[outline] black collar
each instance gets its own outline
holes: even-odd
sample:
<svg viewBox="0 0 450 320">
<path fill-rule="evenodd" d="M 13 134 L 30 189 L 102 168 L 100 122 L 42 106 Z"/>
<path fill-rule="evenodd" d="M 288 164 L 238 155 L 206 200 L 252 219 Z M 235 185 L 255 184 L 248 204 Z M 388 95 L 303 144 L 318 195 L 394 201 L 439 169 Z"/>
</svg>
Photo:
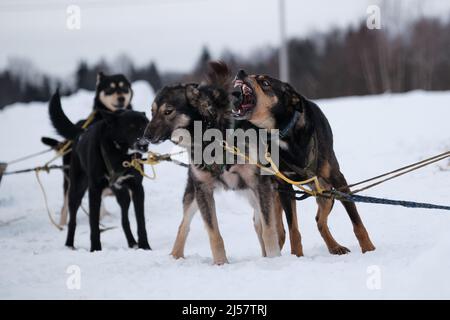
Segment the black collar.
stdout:
<svg viewBox="0 0 450 320">
<path fill-rule="evenodd" d="M 280 138 L 283 139 L 287 137 L 291 129 L 294 127 L 298 120 L 300 116 L 300 111 L 299 113 L 296 109 L 293 116 L 287 125 L 282 129 L 280 129 L 279 134 Z"/>
</svg>

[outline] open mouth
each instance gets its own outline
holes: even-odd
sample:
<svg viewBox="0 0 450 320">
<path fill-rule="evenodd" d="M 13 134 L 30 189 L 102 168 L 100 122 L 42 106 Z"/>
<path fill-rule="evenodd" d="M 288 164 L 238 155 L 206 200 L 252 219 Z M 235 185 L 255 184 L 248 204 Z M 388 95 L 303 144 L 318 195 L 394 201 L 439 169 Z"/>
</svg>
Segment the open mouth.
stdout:
<svg viewBox="0 0 450 320">
<path fill-rule="evenodd" d="M 236 118 L 243 118 L 252 111 L 256 104 L 256 99 L 254 95 L 253 91 L 250 86 L 243 81 L 238 79 L 234 81 L 234 88 L 240 88 L 240 95 L 238 92 L 238 98 L 235 102 L 232 111 L 233 116 Z"/>
</svg>

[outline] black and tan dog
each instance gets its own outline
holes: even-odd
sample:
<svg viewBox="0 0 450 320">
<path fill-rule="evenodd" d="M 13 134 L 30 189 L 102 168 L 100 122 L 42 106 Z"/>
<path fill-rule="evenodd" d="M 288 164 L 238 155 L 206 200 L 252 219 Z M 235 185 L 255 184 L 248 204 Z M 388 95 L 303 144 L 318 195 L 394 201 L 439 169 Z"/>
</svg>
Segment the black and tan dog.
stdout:
<svg viewBox="0 0 450 320">
<path fill-rule="evenodd" d="M 254 221 L 255 229 L 259 239 L 263 256 L 272 257 L 279 256 L 284 234 L 279 229 L 276 201 L 277 194 L 274 188 L 273 176 L 261 175 L 258 168 L 252 164 L 237 164 L 225 166 L 219 164 L 191 163 L 188 172 L 188 179 L 183 199 L 183 218 L 171 254 L 176 258 L 183 257 L 185 244 L 188 234 L 191 221 L 195 212 L 199 210 L 204 221 L 209 237 L 213 258 L 215 264 L 222 264 L 227 262 L 223 240 L 219 230 L 213 194 L 215 189 L 220 187 L 245 193 L 254 210 Z M 192 159 L 195 145 L 200 143 L 204 148 L 203 141 L 196 141 L 187 144 L 178 133 L 182 129 L 186 130 L 190 137 L 194 137 L 194 122 L 202 122 L 202 130 L 216 129 L 225 137 L 225 130 L 231 127 L 230 116 L 231 110 L 228 85 L 231 84 L 226 65 L 218 63 L 211 66 L 214 70 L 210 73 L 208 83 L 204 85 L 192 84 L 182 84 L 163 88 L 156 96 L 152 106 L 152 118 L 145 135 L 153 144 L 168 140 L 188 148 Z"/>
<path fill-rule="evenodd" d="M 132 156 L 137 156 L 136 152 L 146 152 L 149 145 L 141 140 L 149 120 L 144 113 L 131 110 L 99 111 L 102 115 L 102 120 L 97 121 L 86 129 L 81 128 L 70 121 L 64 113 L 61 106 L 59 94 L 55 94 L 50 101 L 49 108 L 50 119 L 57 132 L 66 139 L 73 141 L 70 163 L 70 186 L 68 192 L 68 204 L 70 216 L 66 246 L 73 247 L 76 224 L 76 215 L 82 199 L 86 191 L 89 190 L 89 217 L 91 233 L 91 251 L 101 250 L 99 223 L 102 194 L 105 189 L 111 189 L 116 197 L 121 208 L 122 225 L 129 247 L 137 246 L 143 249 L 150 249 L 147 239 L 144 214 L 144 190 L 142 184 L 143 177 L 134 169 L 122 167 L 123 161 L 130 161 Z M 137 244 L 131 231 L 128 216 L 128 211 L 130 203 L 130 194 L 133 201 L 136 215 L 138 239 Z"/>
<path fill-rule="evenodd" d="M 113 112 L 118 110 L 127 109 L 132 109 L 131 102 L 133 95 L 131 85 L 127 78 L 122 74 L 106 75 L 101 72 L 99 72 L 97 76 L 96 89 L 93 108 L 96 112 L 92 123 L 102 119 L 102 115 L 100 111 L 109 111 Z M 67 194 L 69 184 L 69 169 L 64 169 L 64 180 L 63 185 L 64 203 L 61 212 L 60 224 L 64 226 L 67 222 L 68 203 Z M 55 139 L 47 137 L 42 137 L 41 141 L 45 144 L 51 147 L 56 151 L 59 151 L 65 145 L 67 141 L 59 141 Z M 71 157 L 70 151 L 63 155 L 63 165 L 69 166 Z M 76 125 L 80 127 L 85 123 L 86 119 L 77 122 Z M 104 195 L 112 195 L 111 190 L 105 190 Z M 102 216 L 106 211 L 102 204 Z"/>
<path fill-rule="evenodd" d="M 245 120 L 258 127 L 269 129 L 279 129 L 280 135 L 280 170 L 295 180 L 303 180 L 314 176 L 318 177 L 322 187 L 328 189 L 334 188 L 349 193 L 346 180 L 340 170 L 333 148 L 333 135 L 328 121 L 318 106 L 298 93 L 288 84 L 264 75 L 248 75 L 242 70 L 237 73 L 234 83 L 235 90 L 232 95 L 235 97 L 233 114 L 236 119 Z M 333 237 L 328 227 L 327 221 L 334 203 L 333 199 L 317 198 L 318 210 L 316 218 L 318 228 L 331 254 L 345 254 L 350 250 L 340 245 Z M 342 202 L 352 222 L 355 234 L 358 240 L 363 253 L 369 251 L 375 250 L 354 203 L 350 202 Z M 296 202 L 288 197 L 281 195 L 282 208 L 291 216 L 288 220 L 292 249 L 300 256 L 302 251 L 296 216 Z M 284 185 L 288 192 L 293 187 Z"/>
</svg>

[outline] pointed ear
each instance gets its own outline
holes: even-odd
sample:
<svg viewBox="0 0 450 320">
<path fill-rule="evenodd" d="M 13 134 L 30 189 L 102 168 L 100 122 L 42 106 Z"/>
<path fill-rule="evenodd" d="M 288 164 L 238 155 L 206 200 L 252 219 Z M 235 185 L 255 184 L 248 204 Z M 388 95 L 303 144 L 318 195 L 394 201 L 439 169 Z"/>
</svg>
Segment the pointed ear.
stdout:
<svg viewBox="0 0 450 320">
<path fill-rule="evenodd" d="M 206 91 L 205 93 L 206 88 L 202 88 L 202 86 L 192 85 L 188 85 L 186 88 L 186 97 L 189 104 L 193 107 L 204 117 L 210 117 L 213 113 L 212 102 Z"/>
<path fill-rule="evenodd" d="M 298 93 L 290 85 L 285 83 L 283 86 L 284 96 L 284 105 L 286 106 L 290 106 L 295 110 L 300 111 L 298 112 L 302 113 L 304 109 L 304 98 Z"/>
<path fill-rule="evenodd" d="M 101 115 L 105 122 L 109 125 L 110 125 L 114 124 L 117 119 L 118 115 L 118 113 L 104 110 L 98 110 L 98 111 Z"/>
<path fill-rule="evenodd" d="M 96 85 L 98 88 L 98 86 L 103 79 L 104 77 L 104 73 L 102 72 L 98 72 L 96 81 Z"/>
<path fill-rule="evenodd" d="M 196 106 L 198 105 L 200 98 L 201 95 L 200 90 L 199 90 L 197 85 L 192 84 L 188 84 L 185 88 L 185 90 L 186 98 L 189 104 L 195 107 Z"/>
</svg>

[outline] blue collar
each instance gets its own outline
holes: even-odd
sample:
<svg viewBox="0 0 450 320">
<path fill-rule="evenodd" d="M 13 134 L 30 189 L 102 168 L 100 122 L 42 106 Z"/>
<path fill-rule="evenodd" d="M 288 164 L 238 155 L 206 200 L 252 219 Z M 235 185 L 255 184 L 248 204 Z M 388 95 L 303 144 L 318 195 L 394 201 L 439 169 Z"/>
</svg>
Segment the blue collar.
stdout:
<svg viewBox="0 0 450 320">
<path fill-rule="evenodd" d="M 284 129 L 280 130 L 279 135 L 281 139 L 282 139 L 286 138 L 292 128 L 294 127 L 298 120 L 300 116 L 300 111 L 299 113 L 296 109 L 292 118 L 289 122 Z"/>
</svg>

